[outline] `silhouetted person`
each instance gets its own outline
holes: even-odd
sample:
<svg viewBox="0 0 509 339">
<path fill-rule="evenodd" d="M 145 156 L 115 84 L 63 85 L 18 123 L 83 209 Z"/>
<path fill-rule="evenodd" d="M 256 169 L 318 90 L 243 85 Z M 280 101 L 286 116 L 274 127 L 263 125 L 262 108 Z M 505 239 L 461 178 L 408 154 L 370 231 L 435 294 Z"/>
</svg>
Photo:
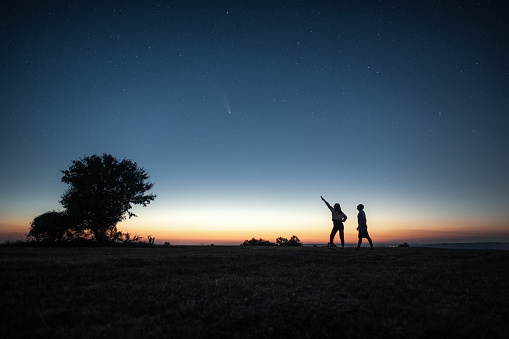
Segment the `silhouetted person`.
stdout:
<svg viewBox="0 0 509 339">
<path fill-rule="evenodd" d="M 322 196 L 321 198 L 330 210 L 332 214 L 333 227 L 330 235 L 329 248 L 336 246 L 333 241 L 336 234 L 339 231 L 342 248 L 344 248 L 344 227 L 343 222 L 347 220 L 347 216 L 343 213 L 339 204 L 337 203 L 332 207 Z"/>
<path fill-rule="evenodd" d="M 357 207 L 358 212 L 359 210 L 358 217 L 358 225 L 357 229 L 359 233 L 358 234 L 358 239 L 359 237 L 358 244 L 356 250 L 360 250 L 359 249 L 362 243 L 362 238 L 367 238 L 369 242 L 371 249 L 369 250 L 373 250 L 373 246 L 372 241 L 368 233 L 367 229 L 367 225 L 366 216 L 364 210 L 364 205 L 360 203 Z"/>
</svg>

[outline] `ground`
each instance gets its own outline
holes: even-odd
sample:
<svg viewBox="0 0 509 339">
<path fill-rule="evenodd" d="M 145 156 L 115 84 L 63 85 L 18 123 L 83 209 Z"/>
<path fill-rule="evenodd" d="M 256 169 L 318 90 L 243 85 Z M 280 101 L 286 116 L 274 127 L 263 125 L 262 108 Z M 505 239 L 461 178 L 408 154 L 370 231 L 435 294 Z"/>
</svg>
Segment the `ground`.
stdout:
<svg viewBox="0 0 509 339">
<path fill-rule="evenodd" d="M 366 246 L 357 251 L 352 248 L 331 250 L 319 247 L 178 246 L 160 247 L 148 248 L 58 248 L 0 247 L 0 276 L 1 324 L 4 337 L 78 337 L 85 338 L 108 337 L 136 338 L 141 337 L 299 337 L 320 338 L 355 337 L 449 337 L 504 338 L 509 334 L 509 295 L 507 282 L 509 277 L 509 251 L 483 250 L 456 250 L 421 248 L 377 248 L 371 253 Z"/>
</svg>

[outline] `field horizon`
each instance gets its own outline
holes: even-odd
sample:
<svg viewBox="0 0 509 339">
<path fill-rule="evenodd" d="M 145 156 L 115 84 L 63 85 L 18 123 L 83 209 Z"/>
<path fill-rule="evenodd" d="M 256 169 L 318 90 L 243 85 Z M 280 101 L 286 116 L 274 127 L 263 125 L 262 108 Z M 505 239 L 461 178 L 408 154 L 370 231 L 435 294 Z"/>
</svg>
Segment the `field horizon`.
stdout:
<svg viewBox="0 0 509 339">
<path fill-rule="evenodd" d="M 497 250 L 457 250 L 414 247 L 404 248 L 376 248 L 373 252 L 364 246 L 359 252 L 351 248 L 329 250 L 321 247 L 203 246 L 65 248 L 0 246 L 0 291 L 2 316 L 0 323 L 7 337 L 72 337 L 90 338 L 102 336 L 123 338 L 172 336 L 177 337 L 337 337 L 339 332 L 342 336 L 361 337 L 392 337 L 400 335 L 416 337 L 440 337 L 453 336 L 503 338 L 509 333 L 509 293 L 507 289 L 509 252 Z"/>
<path fill-rule="evenodd" d="M 398 246 L 399 244 L 406 243 L 413 247 L 447 248 L 452 249 L 488 249 L 509 250 L 509 241 L 487 240 L 481 240 L 477 241 L 474 239 L 465 240 L 441 239 L 437 239 L 433 241 L 423 241 L 416 239 L 403 240 L 399 239 L 379 241 L 373 238 L 374 247 L 387 247 Z M 184 241 L 167 238 L 162 238 L 156 237 L 155 245 L 164 245 L 167 241 L 173 246 L 206 246 L 210 245 L 221 246 L 234 246 L 239 245 L 245 240 L 249 240 L 252 238 L 235 241 L 194 240 L 189 239 Z M 27 242 L 26 232 L 8 232 L 0 233 L 0 246 L 9 245 L 18 242 Z M 328 242 L 326 240 L 322 241 L 314 241 L 302 242 L 302 246 L 325 246 Z M 357 244 L 356 240 L 344 242 L 346 247 L 355 247 Z M 275 242 L 275 239 L 262 238 L 271 242 Z M 142 236 L 141 242 L 147 242 L 145 236 Z M 362 246 L 368 246 L 365 239 Z M 336 244 L 339 244 L 339 239 L 336 239 Z M 260 237 L 253 237 L 257 239 Z"/>
</svg>

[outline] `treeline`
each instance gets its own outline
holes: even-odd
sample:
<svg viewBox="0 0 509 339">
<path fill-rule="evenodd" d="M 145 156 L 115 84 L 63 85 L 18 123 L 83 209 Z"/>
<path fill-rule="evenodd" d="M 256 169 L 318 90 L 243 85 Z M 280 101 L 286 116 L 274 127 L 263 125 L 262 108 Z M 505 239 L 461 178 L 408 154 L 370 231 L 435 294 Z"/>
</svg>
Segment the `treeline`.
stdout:
<svg viewBox="0 0 509 339">
<path fill-rule="evenodd" d="M 241 246 L 301 246 L 302 244 L 297 236 L 293 235 L 290 239 L 279 237 L 277 238 L 275 243 L 273 243 L 267 240 L 261 239 L 263 238 L 257 239 L 254 238 L 254 237 L 250 240 L 245 240 L 242 244 L 241 242 Z"/>
</svg>

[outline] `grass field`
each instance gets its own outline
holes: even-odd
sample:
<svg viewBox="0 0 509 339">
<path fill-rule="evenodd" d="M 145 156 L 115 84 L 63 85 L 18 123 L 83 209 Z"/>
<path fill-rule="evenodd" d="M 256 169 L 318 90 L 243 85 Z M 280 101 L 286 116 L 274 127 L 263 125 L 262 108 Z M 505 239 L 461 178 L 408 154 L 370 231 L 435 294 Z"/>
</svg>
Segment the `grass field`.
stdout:
<svg viewBox="0 0 509 339">
<path fill-rule="evenodd" d="M 146 248 L 56 248 L 0 247 L 0 268 L 1 332 L 3 338 L 26 337 L 61 337 L 86 338 L 109 337 L 166 337 L 183 338 L 206 337 L 291 337 L 296 338 L 379 337 L 446 337 L 507 338 L 509 334 L 509 251 L 457 250 L 418 248 L 377 248 L 372 253 L 365 247 L 361 251 L 307 247 L 271 247 L 223 246 L 183 247 L 178 246 Z"/>
</svg>

